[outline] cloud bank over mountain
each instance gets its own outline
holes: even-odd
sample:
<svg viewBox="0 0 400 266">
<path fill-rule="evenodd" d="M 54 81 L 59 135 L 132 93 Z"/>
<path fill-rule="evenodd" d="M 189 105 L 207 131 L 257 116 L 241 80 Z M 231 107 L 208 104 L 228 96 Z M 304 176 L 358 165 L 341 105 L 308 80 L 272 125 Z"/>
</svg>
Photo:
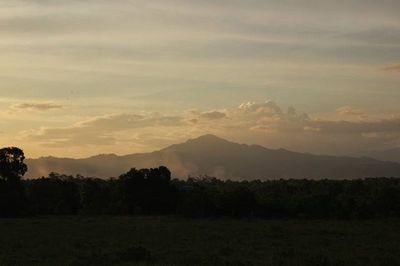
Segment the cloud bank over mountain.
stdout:
<svg viewBox="0 0 400 266">
<path fill-rule="evenodd" d="M 259 144 L 274 148 L 285 148 L 293 150 L 323 154 L 355 154 L 368 149 L 381 149 L 400 146 L 400 115 L 380 118 L 366 114 L 361 115 L 350 107 L 346 107 L 332 112 L 333 118 L 322 118 L 314 117 L 290 107 L 286 111 L 273 101 L 267 101 L 259 103 L 251 102 L 243 103 L 237 106 L 214 110 L 190 110 L 172 115 L 157 113 L 127 113 L 113 114 L 90 118 L 67 127 L 46 127 L 21 133 L 20 138 L 25 141 L 48 147 L 52 149 L 62 149 L 66 146 L 72 149 L 84 148 L 98 150 L 100 154 L 102 149 L 112 148 L 112 152 L 126 154 L 135 149 L 134 145 L 142 151 L 149 151 L 158 149 L 175 142 L 194 137 L 198 135 L 211 133 L 223 136 L 236 141 L 252 144 Z"/>
</svg>

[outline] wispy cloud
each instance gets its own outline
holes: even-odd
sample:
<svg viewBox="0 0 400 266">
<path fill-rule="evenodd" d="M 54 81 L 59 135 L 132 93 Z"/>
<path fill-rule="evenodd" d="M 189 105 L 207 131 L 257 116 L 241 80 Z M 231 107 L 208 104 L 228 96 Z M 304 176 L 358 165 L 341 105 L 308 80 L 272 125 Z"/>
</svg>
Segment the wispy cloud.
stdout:
<svg viewBox="0 0 400 266">
<path fill-rule="evenodd" d="M 63 108 L 63 105 L 54 103 L 46 102 L 28 102 L 24 103 L 20 103 L 12 105 L 11 108 L 13 110 L 31 110 L 42 111 L 46 111 L 54 109 L 59 109 Z"/>
<path fill-rule="evenodd" d="M 225 112 L 217 111 L 208 111 L 200 113 L 200 115 L 201 117 L 213 120 L 221 119 L 226 117 L 226 113 Z"/>
<path fill-rule="evenodd" d="M 183 118 L 175 116 L 165 116 L 158 114 L 113 114 L 99 117 L 95 117 L 84 121 L 79 122 L 69 127 L 49 128 L 42 128 L 38 130 L 28 131 L 22 134 L 24 139 L 53 147 L 77 146 L 86 145 L 94 145 L 101 146 L 114 145 L 123 140 L 118 138 L 119 133 L 128 131 L 143 131 L 144 129 L 151 128 L 158 130 L 163 127 L 171 127 L 182 126 L 184 122 Z"/>
<path fill-rule="evenodd" d="M 400 64 L 396 65 L 394 65 L 388 66 L 384 68 L 385 71 L 400 72 Z"/>
<path fill-rule="evenodd" d="M 342 116 L 359 116 L 363 114 L 360 110 L 355 109 L 354 107 L 348 106 L 344 106 L 342 107 L 338 107 L 340 108 L 336 109 L 336 113 Z"/>
</svg>

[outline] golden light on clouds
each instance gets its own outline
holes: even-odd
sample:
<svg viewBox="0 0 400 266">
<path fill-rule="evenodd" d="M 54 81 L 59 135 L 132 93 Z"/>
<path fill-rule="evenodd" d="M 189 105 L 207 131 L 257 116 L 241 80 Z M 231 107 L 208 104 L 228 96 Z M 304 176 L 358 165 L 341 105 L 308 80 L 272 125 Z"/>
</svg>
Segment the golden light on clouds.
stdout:
<svg viewBox="0 0 400 266">
<path fill-rule="evenodd" d="M 382 2 L 357 0 L 341 1 L 300 0 L 296 1 L 199 1 L 189 0 L 155 1 L 133 0 L 99 1 L 95 0 L 43 1 L 6 0 L 0 3 L 0 119 L 0 146 L 20 145 L 30 158 L 46 155 L 82 157 L 99 153 L 114 153 L 123 154 L 153 150 L 203 134 L 211 133 L 237 141 L 308 152 L 335 154 L 350 154 L 373 149 L 399 146 L 399 66 L 396 62 L 400 53 L 400 1 L 391 0 Z"/>
</svg>

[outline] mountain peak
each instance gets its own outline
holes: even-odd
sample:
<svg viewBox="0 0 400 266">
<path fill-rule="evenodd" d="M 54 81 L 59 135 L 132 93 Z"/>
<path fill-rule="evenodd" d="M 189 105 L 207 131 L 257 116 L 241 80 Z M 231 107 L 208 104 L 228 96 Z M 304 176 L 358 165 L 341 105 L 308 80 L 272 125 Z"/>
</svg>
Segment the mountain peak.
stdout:
<svg viewBox="0 0 400 266">
<path fill-rule="evenodd" d="M 224 139 L 215 135 L 210 134 L 206 134 L 193 139 L 190 139 L 184 143 L 182 143 L 182 145 L 189 146 L 193 146 L 208 147 L 208 148 L 212 147 L 217 148 L 217 147 L 230 146 L 235 145 L 233 146 L 240 145 L 240 144 Z"/>
<path fill-rule="evenodd" d="M 229 141 L 214 135 L 210 134 L 206 134 L 193 139 L 190 139 L 183 143 L 177 144 L 172 145 L 162 150 L 163 151 L 192 151 L 203 152 L 210 151 L 214 149 L 220 149 L 227 146 L 234 145 L 240 145 Z"/>
<path fill-rule="evenodd" d="M 189 139 L 187 142 L 220 142 L 228 142 L 228 141 L 215 135 L 211 134 L 207 134 L 203 135 L 193 139 Z"/>
</svg>

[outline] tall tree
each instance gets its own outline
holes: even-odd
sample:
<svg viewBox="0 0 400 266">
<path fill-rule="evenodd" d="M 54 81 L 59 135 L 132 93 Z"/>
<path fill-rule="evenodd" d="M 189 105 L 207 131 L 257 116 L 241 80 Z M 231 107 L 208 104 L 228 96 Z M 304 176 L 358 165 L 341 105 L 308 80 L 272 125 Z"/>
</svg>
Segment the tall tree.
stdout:
<svg viewBox="0 0 400 266">
<path fill-rule="evenodd" d="M 0 149 L 0 178 L 5 180 L 14 179 L 19 179 L 25 174 L 27 170 L 27 166 L 24 162 L 25 157 L 24 152 L 20 149 L 16 147 L 9 147 Z"/>
<path fill-rule="evenodd" d="M 27 167 L 24 161 L 25 158 L 24 153 L 21 149 L 14 147 L 0 149 L 0 216 L 11 216 L 22 215 L 27 211 L 23 185 L 21 181 L 22 176 L 26 173 Z"/>
</svg>

